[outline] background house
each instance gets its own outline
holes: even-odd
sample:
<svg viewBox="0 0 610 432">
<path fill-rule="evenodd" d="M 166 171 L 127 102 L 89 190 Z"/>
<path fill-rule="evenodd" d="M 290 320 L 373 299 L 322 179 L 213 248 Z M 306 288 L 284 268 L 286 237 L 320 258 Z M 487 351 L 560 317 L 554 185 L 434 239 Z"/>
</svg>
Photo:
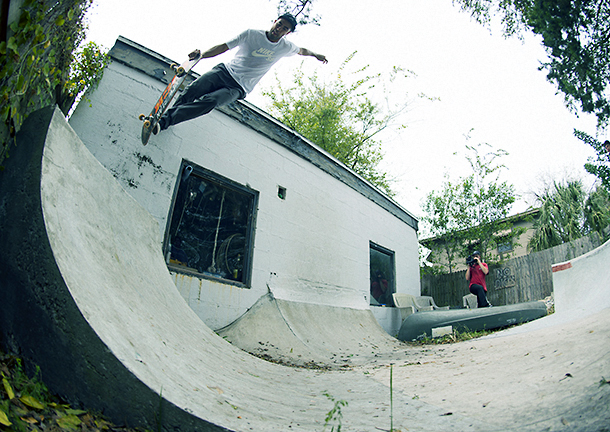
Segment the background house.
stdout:
<svg viewBox="0 0 610 432">
<path fill-rule="evenodd" d="M 527 246 L 534 232 L 533 225 L 539 213 L 540 209 L 534 209 L 514 215 L 500 221 L 512 223 L 513 230 L 521 228 L 525 230 L 516 240 L 500 243 L 495 249 L 486 251 L 485 261 L 502 261 L 512 258 L 523 256 L 528 254 Z M 431 250 L 425 260 L 432 265 L 441 265 L 444 269 L 448 268 L 449 263 L 447 255 L 444 251 L 445 242 L 443 236 L 430 237 L 419 241 L 424 248 Z M 466 270 L 467 267 L 465 262 L 466 256 L 456 257 L 454 264 L 452 262 L 453 271 L 459 271 Z"/>
<path fill-rule="evenodd" d="M 553 286 L 552 265 L 559 262 L 564 262 L 581 255 L 601 245 L 603 241 L 602 237 L 595 232 L 570 242 L 537 252 L 529 253 L 527 246 L 534 233 L 533 225 L 541 210 L 535 209 L 514 215 L 502 220 L 512 224 L 512 230 L 521 229 L 522 234 L 511 242 L 499 243 L 496 248 L 486 251 L 485 261 L 489 263 L 489 273 L 486 279 L 488 291 L 486 296 L 493 305 L 504 305 L 545 299 L 552 304 Z M 444 238 L 440 236 L 420 240 L 420 244 L 430 250 L 427 261 L 432 264 L 440 266 L 446 270 L 440 274 L 423 273 L 421 280 L 422 295 L 431 295 L 440 306 L 462 307 L 463 302 L 462 297 L 470 292 L 465 277 L 467 267 L 465 262 L 466 256 L 456 256 L 452 266 L 452 273 L 448 271 L 447 255 L 444 250 Z M 508 233 L 498 233 L 500 238 Z M 471 245 L 471 250 L 477 249 L 476 245 Z"/>
<path fill-rule="evenodd" d="M 189 305 L 210 328 L 219 329 L 236 320 L 260 298 L 270 292 L 278 299 L 340 307 L 371 310 L 387 332 L 396 333 L 400 325 L 400 313 L 371 296 L 373 279 L 380 272 L 389 290 L 419 295 L 420 289 L 417 234 L 418 221 L 413 215 L 330 155 L 251 104 L 241 101 L 153 136 L 147 147 L 141 144 L 139 114 L 149 112 L 173 73 L 169 66 L 173 61 L 124 38 L 119 38 L 110 53 L 112 61 L 97 89 L 87 96 L 90 103 L 80 103 L 71 118 L 70 124 L 95 157 L 113 174 L 125 189 L 159 221 L 159 246 L 163 251 L 177 288 Z"/>
</svg>

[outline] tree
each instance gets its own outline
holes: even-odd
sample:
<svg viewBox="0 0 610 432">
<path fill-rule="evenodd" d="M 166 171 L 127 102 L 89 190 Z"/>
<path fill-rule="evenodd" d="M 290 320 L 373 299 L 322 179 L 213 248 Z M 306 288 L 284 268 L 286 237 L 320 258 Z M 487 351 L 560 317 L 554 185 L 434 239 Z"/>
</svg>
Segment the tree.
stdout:
<svg viewBox="0 0 610 432">
<path fill-rule="evenodd" d="M 610 225 L 610 202 L 607 191 L 601 186 L 587 196 L 584 190 L 581 181 L 577 180 L 562 183 L 554 182 L 552 186 L 543 191 L 537 198 L 541 204 L 539 216 L 534 225 L 534 233 L 528 245 L 528 249 L 532 251 L 539 251 L 578 239 L 593 232 L 597 232 L 604 237 L 604 229 Z"/>
<path fill-rule="evenodd" d="M 313 0 L 278 0 L 278 4 L 277 8 L 278 12 L 278 16 L 284 13 L 291 13 L 296 18 L 299 25 L 312 24 L 319 25 L 320 16 L 313 16 L 311 11 Z"/>
<path fill-rule="evenodd" d="M 95 89 L 103 76 L 103 72 L 110 60 L 107 52 L 94 42 L 90 41 L 75 52 L 72 57 L 72 61 L 69 66 L 68 78 L 63 83 L 57 99 L 57 103 L 64 114 L 67 115 L 77 100 L 84 95 L 85 92 Z"/>
<path fill-rule="evenodd" d="M 453 273 L 455 265 L 459 257 L 464 255 L 464 244 L 466 240 L 465 232 L 468 227 L 465 217 L 467 212 L 463 207 L 464 201 L 457 198 L 464 194 L 464 179 L 459 179 L 456 183 L 452 183 L 446 174 L 442 191 L 438 192 L 432 191 L 427 197 L 424 206 L 424 210 L 427 215 L 423 217 L 423 221 L 428 223 L 430 231 L 433 236 L 443 238 L 440 244 L 447 261 L 447 269 L 449 273 Z"/>
<path fill-rule="evenodd" d="M 381 74 L 367 75 L 368 65 L 358 69 L 351 73 L 346 70 L 356 53 L 355 51 L 342 63 L 333 80 L 325 83 L 315 72 L 306 78 L 302 66 L 296 70 L 288 87 L 283 84 L 276 75 L 277 85 L 262 92 L 270 101 L 269 111 L 288 126 L 330 153 L 361 176 L 392 195 L 389 176 L 378 168 L 383 157 L 381 142 L 375 139 L 379 133 L 391 125 L 407 108 L 407 95 L 396 95 L 401 101 L 393 106 L 388 100 L 388 92 L 385 87 L 386 83 L 394 83 L 395 79 L 412 77 L 412 72 L 396 67 L 390 72 L 388 80 Z M 375 87 L 381 88 L 387 100 L 385 107 L 373 102 L 368 95 Z M 350 76 L 354 77 L 353 81 L 349 81 Z"/>
<path fill-rule="evenodd" d="M 85 46 L 76 59 L 73 54 L 85 38 L 84 16 L 93 0 L 25 0 L 21 2 L 14 1 L 9 5 L 17 10 L 16 19 L 9 23 L 6 4 L 3 0 L 0 41 L 0 135 L 0 164 L 6 155 L 10 144 L 28 114 L 44 106 L 56 103 L 66 112 L 78 93 L 101 78 L 101 73 L 106 63 L 100 49 L 91 45 Z"/>
<path fill-rule="evenodd" d="M 599 233 L 604 241 L 610 239 L 610 232 L 608 228 L 610 225 L 610 194 L 607 188 L 603 187 L 597 187 L 595 191 L 589 194 L 585 203 L 584 213 L 585 217 L 585 224 L 591 232 L 595 232 Z"/>
<path fill-rule="evenodd" d="M 501 14 L 505 36 L 519 35 L 526 30 L 542 37 L 542 43 L 548 56 L 548 61 L 543 63 L 540 68 L 547 70 L 547 79 L 555 84 L 560 92 L 564 94 L 566 106 L 575 112 L 579 108 L 582 112 L 596 114 L 599 128 L 607 127 L 610 116 L 610 104 L 607 91 L 610 81 L 610 2 L 606 0 L 564 0 L 560 1 L 538 0 L 452 0 L 461 5 L 461 9 L 469 12 L 479 23 L 488 24 L 494 14 Z"/>
<path fill-rule="evenodd" d="M 422 219 L 428 223 L 432 235 L 440 238 L 444 254 L 447 259 L 447 270 L 452 273 L 458 258 L 462 258 L 478 249 L 484 258 L 488 251 L 499 244 L 511 243 L 522 233 L 522 229 L 513 229 L 512 223 L 506 220 L 515 200 L 514 186 L 503 182 L 499 183 L 499 171 L 506 166 L 496 163 L 497 159 L 508 154 L 503 150 L 493 150 L 489 144 L 479 144 L 475 146 L 466 144 L 467 158 L 473 172 L 465 177 L 461 177 L 455 182 L 451 182 L 447 177 L 440 192 L 433 191 L 427 196 L 424 206 L 425 215 Z M 480 150 L 488 150 L 483 155 Z"/>
<path fill-rule="evenodd" d="M 602 186 L 606 188 L 606 190 L 610 190 L 610 155 L 601 142 L 582 131 L 575 131 L 575 136 L 585 143 L 589 145 L 595 149 L 597 156 L 588 158 L 588 162 L 584 166 L 586 171 L 596 176 L 601 182 Z"/>
</svg>

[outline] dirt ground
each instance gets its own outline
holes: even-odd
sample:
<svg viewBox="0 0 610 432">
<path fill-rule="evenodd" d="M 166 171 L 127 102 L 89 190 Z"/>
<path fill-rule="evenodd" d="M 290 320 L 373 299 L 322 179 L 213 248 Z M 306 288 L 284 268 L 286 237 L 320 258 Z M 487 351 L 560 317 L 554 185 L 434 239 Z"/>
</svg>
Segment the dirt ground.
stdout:
<svg viewBox="0 0 610 432">
<path fill-rule="evenodd" d="M 503 336 L 502 332 L 490 337 L 448 345 L 436 345 L 411 348 L 405 351 L 403 359 L 392 364 L 392 382 L 394 390 L 432 405 L 441 407 L 449 413 L 482 420 L 495 430 L 513 430 L 552 431 L 572 430 L 585 431 L 610 431 L 610 358 L 608 346 L 610 339 L 610 310 L 607 309 L 587 318 L 515 335 Z M 362 368 L 381 383 L 390 382 L 390 366 L 385 363 Z"/>
</svg>

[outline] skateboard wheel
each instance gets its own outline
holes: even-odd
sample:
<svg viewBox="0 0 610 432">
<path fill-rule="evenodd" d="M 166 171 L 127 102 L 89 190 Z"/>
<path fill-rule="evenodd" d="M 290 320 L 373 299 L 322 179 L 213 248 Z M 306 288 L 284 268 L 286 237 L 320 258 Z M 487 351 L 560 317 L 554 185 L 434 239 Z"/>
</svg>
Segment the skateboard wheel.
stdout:
<svg viewBox="0 0 610 432">
<path fill-rule="evenodd" d="M 145 128 L 149 128 L 151 125 L 151 124 L 150 120 L 146 119 L 144 122 L 144 126 Z"/>
<path fill-rule="evenodd" d="M 145 121 L 143 120 L 147 117 L 143 114 L 140 114 L 138 118 L 139 118 L 140 121 Z"/>
<path fill-rule="evenodd" d="M 180 66 L 176 70 L 177 75 L 181 76 L 181 74 L 182 76 L 185 72 L 184 68 Z"/>
<path fill-rule="evenodd" d="M 175 71 L 176 71 L 176 70 L 178 66 L 178 64 L 174 63 L 173 62 L 170 66 L 171 69 Z"/>
</svg>

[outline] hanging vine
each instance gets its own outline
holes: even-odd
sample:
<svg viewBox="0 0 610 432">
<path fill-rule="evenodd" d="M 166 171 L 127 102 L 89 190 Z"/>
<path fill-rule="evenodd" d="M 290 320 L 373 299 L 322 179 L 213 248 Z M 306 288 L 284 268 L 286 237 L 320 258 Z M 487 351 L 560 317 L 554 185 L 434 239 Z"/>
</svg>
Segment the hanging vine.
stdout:
<svg viewBox="0 0 610 432">
<path fill-rule="evenodd" d="M 84 21 L 85 12 L 91 6 L 92 0 L 24 0 L 19 10 L 19 17 L 8 25 L 7 34 L 1 35 L 0 48 L 0 165 L 8 154 L 9 148 L 27 115 L 40 108 L 52 104 L 58 104 L 65 114 L 78 95 L 86 88 L 97 83 L 107 62 L 106 56 L 96 44 L 87 44 L 78 54 L 74 53 L 84 40 L 86 27 Z"/>
</svg>

